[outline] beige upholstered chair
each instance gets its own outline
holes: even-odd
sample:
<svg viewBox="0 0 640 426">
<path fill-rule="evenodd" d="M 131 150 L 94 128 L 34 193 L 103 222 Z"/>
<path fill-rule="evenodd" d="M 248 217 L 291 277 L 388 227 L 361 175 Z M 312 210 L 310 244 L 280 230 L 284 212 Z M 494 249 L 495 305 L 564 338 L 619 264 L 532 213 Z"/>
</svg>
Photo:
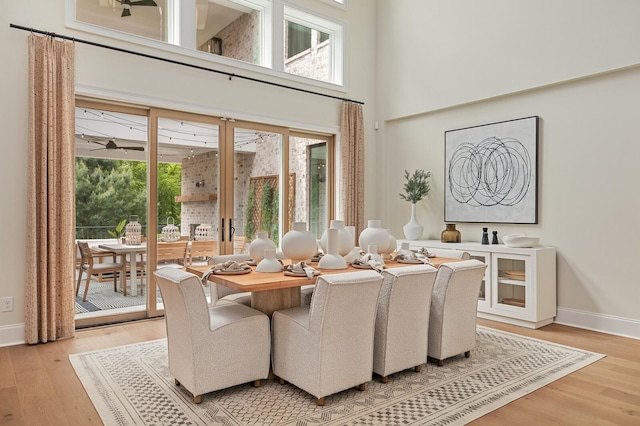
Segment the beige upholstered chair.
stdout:
<svg viewBox="0 0 640 426">
<path fill-rule="evenodd" d="M 356 386 L 363 390 L 372 377 L 373 351 L 373 339 L 377 302 L 382 282 L 382 276 L 374 271 L 357 271 L 359 272 L 331 274 L 318 277 L 315 291 L 310 306 L 302 306 L 274 312 L 272 318 L 272 362 L 274 374 L 280 378 L 281 382 L 287 381 L 317 398 L 317 405 L 324 405 L 325 396 Z"/>
<path fill-rule="evenodd" d="M 486 269 L 486 264 L 475 259 L 458 262 L 446 263 L 440 266 L 438 270 L 432 296 L 430 315 L 428 339 L 428 356 L 437 359 L 439 366 L 443 365 L 443 360 L 447 358 L 464 352 L 466 357 L 470 357 L 470 351 L 476 346 L 476 320 L 479 289 Z"/>
<path fill-rule="evenodd" d="M 465 251 L 456 249 L 432 248 L 427 248 L 428 252 L 433 254 L 438 257 L 454 258 L 467 260 L 471 258 L 469 253 Z"/>
<path fill-rule="evenodd" d="M 120 262 L 116 262 L 114 257 L 113 262 L 103 262 L 102 259 L 105 255 L 115 254 L 111 252 L 91 249 L 87 242 L 78 241 L 77 243 L 81 258 L 79 262 L 79 268 L 76 289 L 76 296 L 78 295 L 83 272 L 87 272 L 87 276 L 83 298 L 85 302 L 87 298 L 89 285 L 92 275 L 95 274 L 113 273 L 114 291 L 117 291 L 117 272 L 123 284 L 123 293 L 126 297 L 126 263 L 122 257 Z M 98 263 L 94 260 L 98 258 Z"/>
<path fill-rule="evenodd" d="M 199 278 L 194 275 L 178 269 L 164 268 L 154 272 L 163 299 L 166 319 L 168 347 L 169 370 L 177 385 L 182 384 L 193 396 L 196 404 L 201 402 L 203 394 L 217 390 L 253 381 L 255 386 L 260 386 L 260 380 L 268 377 L 270 358 L 270 329 L 269 318 L 264 314 L 246 306 L 234 303 L 209 307 Z"/>
<path fill-rule="evenodd" d="M 251 306 L 251 293 L 238 291 L 222 285 L 211 283 L 211 304 L 216 304 L 218 300 L 233 301 L 247 306 Z M 250 255 L 248 253 L 244 254 L 216 255 L 209 258 L 208 265 L 214 265 L 231 260 L 239 262 L 245 262 L 251 259 Z"/>
<path fill-rule="evenodd" d="M 381 381 L 386 384 L 388 375 L 413 367 L 418 373 L 427 359 L 427 345 L 428 327 L 431 298 L 437 270 L 429 265 L 420 265 L 385 270 L 382 274 L 384 279 L 378 302 L 375 331 L 373 371 L 383 377 Z"/>
</svg>

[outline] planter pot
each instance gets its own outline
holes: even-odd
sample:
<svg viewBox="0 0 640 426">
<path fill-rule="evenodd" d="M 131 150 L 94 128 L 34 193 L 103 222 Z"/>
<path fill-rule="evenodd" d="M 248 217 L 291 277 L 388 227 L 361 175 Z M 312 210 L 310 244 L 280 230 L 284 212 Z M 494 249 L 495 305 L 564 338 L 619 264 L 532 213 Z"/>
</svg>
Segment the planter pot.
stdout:
<svg viewBox="0 0 640 426">
<path fill-rule="evenodd" d="M 412 240 L 417 240 L 421 238 L 424 228 L 417 220 L 416 215 L 416 204 L 412 202 L 411 207 L 411 217 L 409 222 L 403 226 L 403 231 L 407 239 Z"/>
</svg>

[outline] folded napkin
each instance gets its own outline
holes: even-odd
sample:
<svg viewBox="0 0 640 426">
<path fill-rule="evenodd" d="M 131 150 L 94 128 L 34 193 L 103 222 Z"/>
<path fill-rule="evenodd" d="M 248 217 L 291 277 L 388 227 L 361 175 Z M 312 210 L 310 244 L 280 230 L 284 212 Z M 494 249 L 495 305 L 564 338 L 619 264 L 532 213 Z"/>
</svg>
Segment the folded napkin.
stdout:
<svg viewBox="0 0 640 426">
<path fill-rule="evenodd" d="M 284 270 L 286 271 L 299 274 L 305 273 L 308 278 L 313 278 L 318 271 L 314 268 L 308 265 L 303 261 L 301 261 L 294 264 L 287 265 Z"/>
<path fill-rule="evenodd" d="M 238 272 L 245 271 L 251 267 L 244 262 L 238 262 L 234 260 L 228 260 L 228 261 L 214 265 L 207 270 L 203 275 L 202 280 L 201 279 L 203 285 L 207 285 L 209 276 L 214 273 L 219 271 L 226 272 L 231 272 L 236 271 Z"/>
<path fill-rule="evenodd" d="M 420 252 L 417 253 L 413 252 L 404 252 L 399 254 L 394 257 L 395 261 L 405 260 L 406 261 L 419 261 L 425 264 L 433 266 L 433 262 L 430 260 L 429 256 L 424 254 Z"/>
<path fill-rule="evenodd" d="M 429 252 L 427 248 L 425 247 L 421 247 L 418 252 L 418 253 L 423 255 L 429 258 L 436 257 L 435 254 Z"/>
<path fill-rule="evenodd" d="M 382 272 L 384 268 L 384 263 L 378 260 L 374 259 L 370 253 L 367 253 L 360 258 L 356 259 L 350 263 L 353 265 L 369 265 L 370 267 L 378 272 Z"/>
</svg>

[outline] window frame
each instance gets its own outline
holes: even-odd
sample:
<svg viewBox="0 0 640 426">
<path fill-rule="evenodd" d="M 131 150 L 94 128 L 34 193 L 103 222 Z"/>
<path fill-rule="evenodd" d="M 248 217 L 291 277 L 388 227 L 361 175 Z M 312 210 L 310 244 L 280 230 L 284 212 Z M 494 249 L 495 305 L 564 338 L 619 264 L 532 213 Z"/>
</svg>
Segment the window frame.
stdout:
<svg viewBox="0 0 640 426">
<path fill-rule="evenodd" d="M 76 0 L 65 0 L 66 5 L 65 14 L 65 26 L 71 29 L 155 49 L 161 52 L 167 52 L 249 71 L 341 92 L 346 93 L 344 62 L 346 25 L 338 20 L 326 18 L 315 12 L 304 11 L 298 8 L 292 8 L 285 0 L 233 0 L 239 4 L 250 5 L 254 8 L 261 3 L 265 6 L 261 11 L 262 41 L 261 64 L 253 64 L 218 55 L 213 55 L 209 53 L 159 40 L 152 39 L 76 20 L 75 14 Z M 323 81 L 284 72 L 284 44 L 283 17 L 290 16 L 285 14 L 285 8 L 292 12 L 293 17 L 307 17 L 302 20 L 303 24 L 330 34 L 332 43 L 330 81 Z M 335 0 L 330 1 L 339 5 Z"/>
</svg>

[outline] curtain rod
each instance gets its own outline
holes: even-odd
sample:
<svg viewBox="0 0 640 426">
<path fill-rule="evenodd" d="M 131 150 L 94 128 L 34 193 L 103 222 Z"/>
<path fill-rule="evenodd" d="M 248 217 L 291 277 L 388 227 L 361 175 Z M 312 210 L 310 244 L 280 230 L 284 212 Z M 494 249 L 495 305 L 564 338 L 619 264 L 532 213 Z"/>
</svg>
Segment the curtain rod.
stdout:
<svg viewBox="0 0 640 426">
<path fill-rule="evenodd" d="M 10 24 L 10 27 L 36 33 L 71 41 L 125 53 L 174 64 L 211 72 L 228 76 L 230 80 L 237 78 L 265 84 L 306 93 L 335 99 L 364 105 L 364 102 L 339 97 L 286 85 L 272 82 L 229 72 L 214 69 L 178 61 L 138 52 L 85 40 L 67 36 L 51 32 L 35 29 L 13 24 Z"/>
</svg>

